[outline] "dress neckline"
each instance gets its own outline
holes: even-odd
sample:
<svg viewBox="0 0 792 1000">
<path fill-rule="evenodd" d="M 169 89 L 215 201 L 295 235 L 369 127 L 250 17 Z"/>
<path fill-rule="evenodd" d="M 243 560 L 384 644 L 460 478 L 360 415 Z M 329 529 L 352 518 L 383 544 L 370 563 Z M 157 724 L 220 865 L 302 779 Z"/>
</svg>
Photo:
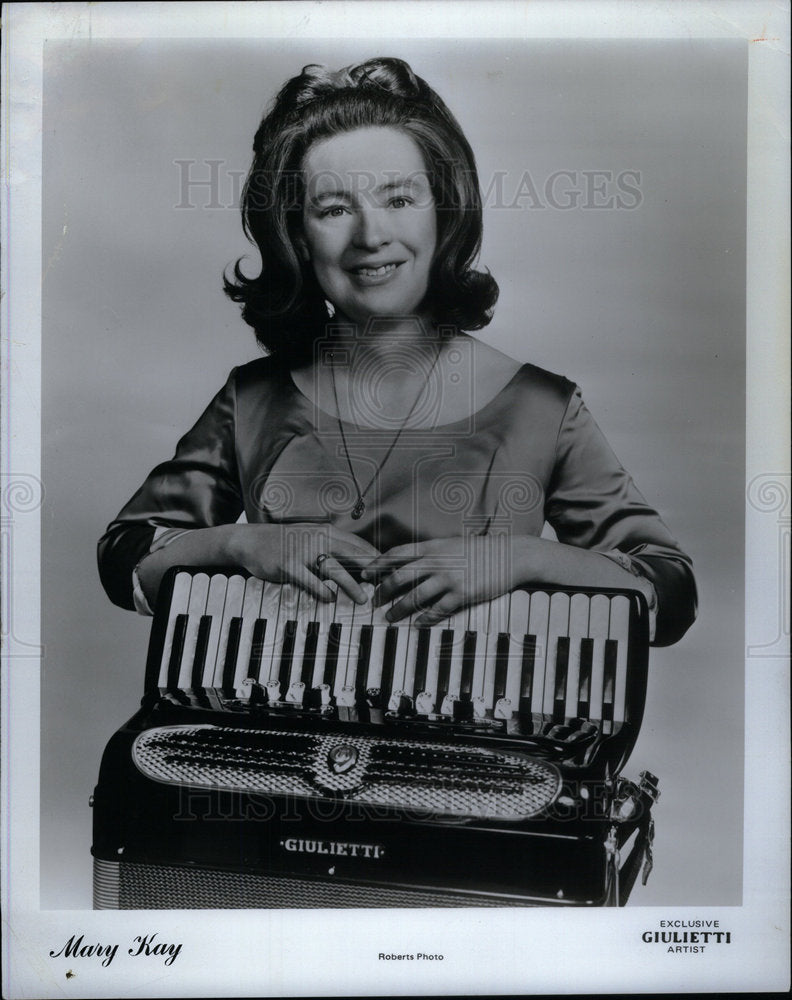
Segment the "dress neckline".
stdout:
<svg viewBox="0 0 792 1000">
<path fill-rule="evenodd" d="M 479 408 L 467 416 L 451 422 L 423 427 L 405 428 L 403 434 L 426 434 L 469 425 L 471 421 L 478 420 L 492 407 L 499 403 L 505 395 L 529 366 L 527 363 L 522 363 L 498 392 Z M 305 406 L 317 411 L 324 417 L 334 422 L 338 421 L 345 426 L 359 433 L 378 434 L 386 434 L 392 436 L 393 428 L 387 427 L 383 428 L 364 425 L 341 419 L 335 415 L 320 407 L 303 392 L 294 380 L 291 370 L 287 369 L 287 373 L 291 389 L 298 396 Z"/>
</svg>

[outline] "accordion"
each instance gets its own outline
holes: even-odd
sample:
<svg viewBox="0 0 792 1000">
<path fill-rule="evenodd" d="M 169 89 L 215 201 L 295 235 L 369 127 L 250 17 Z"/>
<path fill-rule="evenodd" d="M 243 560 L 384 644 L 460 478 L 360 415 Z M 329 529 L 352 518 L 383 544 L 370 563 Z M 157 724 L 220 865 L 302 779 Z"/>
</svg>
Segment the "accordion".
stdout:
<svg viewBox="0 0 792 1000">
<path fill-rule="evenodd" d="M 554 588 L 522 589 L 461 611 L 435 626 L 387 623 L 385 608 L 354 604 L 342 594 L 324 604 L 294 586 L 267 583 L 238 570 L 176 568 L 163 581 L 152 626 L 142 706 L 107 744 L 93 797 L 94 908 L 188 908 L 575 905 L 621 905 L 626 901 L 643 862 L 644 880 L 651 866 L 652 806 L 658 796 L 657 779 L 645 770 L 634 783 L 620 773 L 637 739 L 644 706 L 648 660 L 648 612 L 639 591 Z"/>
</svg>

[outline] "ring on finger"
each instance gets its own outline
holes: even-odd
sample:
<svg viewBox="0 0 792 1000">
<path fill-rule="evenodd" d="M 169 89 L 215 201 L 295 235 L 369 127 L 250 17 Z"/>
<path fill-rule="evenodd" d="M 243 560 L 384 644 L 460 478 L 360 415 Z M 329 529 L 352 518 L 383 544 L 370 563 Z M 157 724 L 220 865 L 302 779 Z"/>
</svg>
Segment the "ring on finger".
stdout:
<svg viewBox="0 0 792 1000">
<path fill-rule="evenodd" d="M 316 557 L 315 562 L 315 566 L 317 571 L 321 570 L 323 564 L 330 556 L 326 553 L 321 553 Z"/>
</svg>

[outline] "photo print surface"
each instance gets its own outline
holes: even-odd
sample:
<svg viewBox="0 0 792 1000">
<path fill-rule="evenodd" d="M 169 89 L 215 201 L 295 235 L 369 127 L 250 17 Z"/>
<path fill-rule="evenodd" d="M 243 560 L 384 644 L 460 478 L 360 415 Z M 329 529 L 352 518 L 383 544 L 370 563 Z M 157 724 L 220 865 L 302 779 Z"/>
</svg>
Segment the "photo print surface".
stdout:
<svg viewBox="0 0 792 1000">
<path fill-rule="evenodd" d="M 338 69 L 378 55 L 403 59 L 444 99 L 474 150 L 481 187 L 484 237 L 477 267 L 492 274 L 501 290 L 491 322 L 471 336 L 518 362 L 556 373 L 574 382 L 618 459 L 692 561 L 700 594 L 697 620 L 677 644 L 651 650 L 642 728 L 625 773 L 651 772 L 659 777 L 653 871 L 631 898 L 634 905 L 739 905 L 742 881 L 744 449 L 745 445 L 745 225 L 747 52 L 742 41 L 379 39 L 49 42 L 44 49 L 43 222 L 43 567 L 42 572 L 41 907 L 49 910 L 91 908 L 91 795 L 104 745 L 140 703 L 150 619 L 113 606 L 99 585 L 95 543 L 152 469 L 166 460 L 234 369 L 263 356 L 252 331 L 223 292 L 222 277 L 242 255 L 251 274 L 259 258 L 241 230 L 240 201 L 257 123 L 284 82 L 312 62 Z M 358 493 L 372 477 L 360 465 Z"/>
</svg>

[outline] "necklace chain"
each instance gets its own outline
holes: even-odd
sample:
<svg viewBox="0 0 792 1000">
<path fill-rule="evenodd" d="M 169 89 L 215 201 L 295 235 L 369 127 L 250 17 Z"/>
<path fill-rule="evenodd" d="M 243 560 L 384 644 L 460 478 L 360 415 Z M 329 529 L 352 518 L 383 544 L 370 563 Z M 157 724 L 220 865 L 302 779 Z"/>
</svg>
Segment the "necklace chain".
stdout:
<svg viewBox="0 0 792 1000">
<path fill-rule="evenodd" d="M 365 488 L 361 490 L 351 459 L 346 436 L 340 416 L 340 409 L 334 367 L 334 355 L 330 353 L 331 365 L 331 377 L 336 413 L 336 418 L 342 441 L 346 461 L 357 492 L 357 499 L 351 511 L 351 517 L 356 520 L 360 519 L 364 514 L 366 507 L 364 498 L 374 484 L 391 455 L 416 408 L 428 384 L 440 357 L 440 347 L 437 352 L 427 375 L 404 420 L 398 429 L 385 454 Z"/>
</svg>

